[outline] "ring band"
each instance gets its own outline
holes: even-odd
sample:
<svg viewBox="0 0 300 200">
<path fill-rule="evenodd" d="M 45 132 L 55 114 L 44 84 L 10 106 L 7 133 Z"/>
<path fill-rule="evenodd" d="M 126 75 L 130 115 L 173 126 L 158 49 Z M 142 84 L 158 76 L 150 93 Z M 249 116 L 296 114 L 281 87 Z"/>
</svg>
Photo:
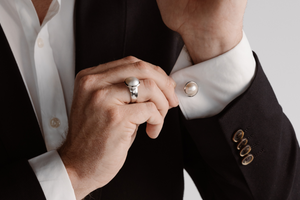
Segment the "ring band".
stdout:
<svg viewBox="0 0 300 200">
<path fill-rule="evenodd" d="M 138 87 L 140 84 L 140 83 L 139 79 L 138 79 L 134 77 L 129 77 L 127 78 L 126 78 L 124 82 L 129 89 L 131 99 L 131 103 L 135 103 L 137 101 L 138 95 Z"/>
</svg>

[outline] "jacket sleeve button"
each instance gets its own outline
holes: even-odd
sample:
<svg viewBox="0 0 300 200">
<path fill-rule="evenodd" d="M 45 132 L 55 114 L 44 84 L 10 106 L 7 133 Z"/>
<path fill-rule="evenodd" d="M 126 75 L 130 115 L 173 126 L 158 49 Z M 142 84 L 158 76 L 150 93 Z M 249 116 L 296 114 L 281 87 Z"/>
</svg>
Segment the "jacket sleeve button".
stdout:
<svg viewBox="0 0 300 200">
<path fill-rule="evenodd" d="M 243 139 L 244 135 L 244 131 L 240 129 L 240 130 L 237 131 L 234 135 L 232 139 L 234 142 L 238 142 Z"/>
<path fill-rule="evenodd" d="M 254 156 L 251 154 L 247 155 L 242 161 L 242 165 L 247 165 L 251 163 L 254 159 Z"/>
<path fill-rule="evenodd" d="M 251 146 L 249 145 L 245 146 L 240 152 L 240 156 L 243 157 L 250 153 L 251 149 Z"/>
<path fill-rule="evenodd" d="M 237 146 L 237 150 L 241 150 L 243 148 L 247 145 L 248 141 L 245 137 L 244 139 L 241 140 Z"/>
</svg>

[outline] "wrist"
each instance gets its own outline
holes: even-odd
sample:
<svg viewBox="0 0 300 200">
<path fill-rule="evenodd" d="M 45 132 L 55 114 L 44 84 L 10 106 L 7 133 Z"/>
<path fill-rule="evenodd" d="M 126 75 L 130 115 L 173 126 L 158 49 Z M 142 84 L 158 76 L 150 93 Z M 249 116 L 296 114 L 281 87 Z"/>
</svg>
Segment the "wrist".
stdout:
<svg viewBox="0 0 300 200">
<path fill-rule="evenodd" d="M 91 183 L 92 181 L 85 176 L 81 174 L 78 174 L 78 170 L 74 167 L 77 164 L 71 161 L 75 159 L 71 159 L 69 158 L 71 157 L 67 156 L 68 149 L 67 151 L 64 145 L 57 150 L 57 151 L 60 156 L 62 161 L 64 165 L 72 185 L 75 195 L 76 199 L 79 200 L 83 199 L 84 197 L 94 190 L 98 188 L 93 186 L 97 185 Z"/>
<path fill-rule="evenodd" d="M 85 198 L 84 197 L 88 195 L 91 192 L 98 188 L 93 188 L 90 183 L 90 181 L 86 181 L 78 176 L 77 172 L 73 168 L 67 167 L 66 168 L 67 172 L 69 177 L 72 184 L 73 189 L 76 197 L 76 200 L 80 200 Z"/>
<path fill-rule="evenodd" d="M 182 34 L 182 39 L 183 37 L 184 42 L 194 64 L 198 64 L 199 63 L 213 58 L 223 54 L 232 49 L 241 41 L 243 36 L 243 32 L 241 28 L 240 30 L 234 31 L 230 31 L 232 32 L 222 34 L 222 33 L 207 32 L 205 33 L 195 33 L 191 32 L 187 34 Z"/>
</svg>

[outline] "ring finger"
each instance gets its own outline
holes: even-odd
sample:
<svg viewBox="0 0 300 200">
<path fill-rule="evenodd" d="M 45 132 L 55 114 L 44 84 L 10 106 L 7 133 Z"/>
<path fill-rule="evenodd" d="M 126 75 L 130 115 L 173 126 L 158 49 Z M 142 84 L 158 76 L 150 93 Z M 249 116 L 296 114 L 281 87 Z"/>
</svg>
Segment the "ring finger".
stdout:
<svg viewBox="0 0 300 200">
<path fill-rule="evenodd" d="M 152 79 L 143 79 L 145 80 L 140 80 L 140 84 L 138 87 L 138 95 L 136 103 L 151 102 L 153 102 L 163 117 L 165 117 L 169 108 L 169 104 L 165 96 Z M 109 86 L 109 93 L 111 97 L 116 97 L 112 99 L 108 98 L 109 101 L 116 101 L 115 103 L 119 104 L 120 105 L 127 104 L 131 103 L 131 95 L 129 89 L 125 84 L 126 83 L 120 83 Z"/>
</svg>

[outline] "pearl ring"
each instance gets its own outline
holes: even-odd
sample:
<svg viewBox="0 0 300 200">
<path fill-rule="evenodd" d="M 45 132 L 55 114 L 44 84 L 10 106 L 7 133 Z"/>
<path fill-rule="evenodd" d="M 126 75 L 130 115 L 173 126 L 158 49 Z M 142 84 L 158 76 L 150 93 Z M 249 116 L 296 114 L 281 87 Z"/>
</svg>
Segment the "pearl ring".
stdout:
<svg viewBox="0 0 300 200">
<path fill-rule="evenodd" d="M 131 103 L 135 103 L 137 101 L 138 93 L 138 87 L 140 84 L 140 83 L 139 79 L 138 79 L 134 77 L 129 77 L 127 78 L 126 78 L 124 82 L 125 82 L 126 85 L 129 89 L 131 99 Z"/>
</svg>

